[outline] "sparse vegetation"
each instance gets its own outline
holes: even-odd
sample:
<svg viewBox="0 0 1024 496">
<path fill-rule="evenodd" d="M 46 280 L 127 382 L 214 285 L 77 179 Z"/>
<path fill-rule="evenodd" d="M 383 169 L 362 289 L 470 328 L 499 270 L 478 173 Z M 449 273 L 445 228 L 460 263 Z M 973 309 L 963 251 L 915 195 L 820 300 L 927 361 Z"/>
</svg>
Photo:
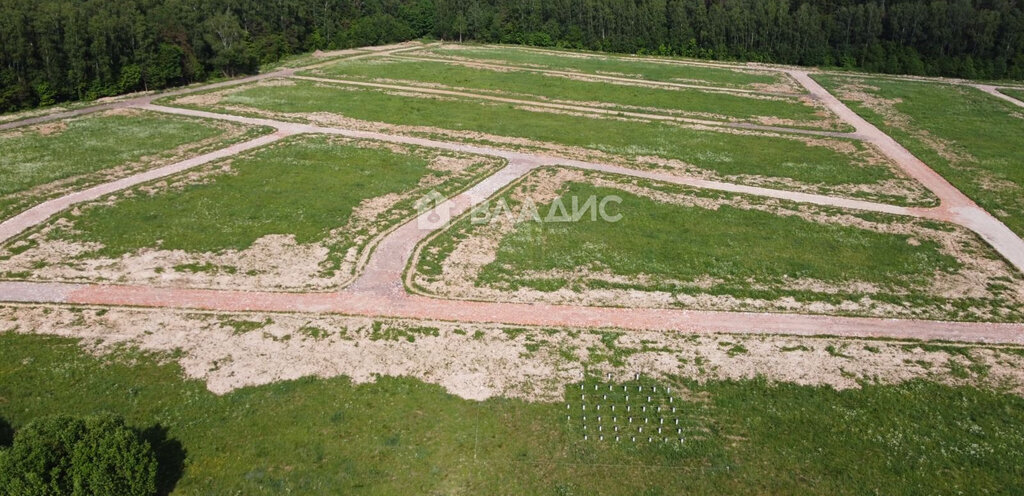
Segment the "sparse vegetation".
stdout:
<svg viewBox="0 0 1024 496">
<path fill-rule="evenodd" d="M 259 321 L 228 319 L 222 319 L 221 324 L 232 329 L 232 333 L 235 335 L 245 334 L 262 328 L 273 323 L 270 319 Z"/>
<path fill-rule="evenodd" d="M 785 346 L 780 348 L 780 352 L 804 352 L 813 351 L 813 349 L 804 345 L 796 345 L 792 346 Z"/>
<path fill-rule="evenodd" d="M 439 337 L 440 333 L 439 329 L 435 327 L 411 326 L 391 323 L 382 321 L 374 321 L 368 338 L 372 341 L 382 340 L 393 341 L 404 340 L 408 342 L 415 342 L 418 336 Z"/>
</svg>

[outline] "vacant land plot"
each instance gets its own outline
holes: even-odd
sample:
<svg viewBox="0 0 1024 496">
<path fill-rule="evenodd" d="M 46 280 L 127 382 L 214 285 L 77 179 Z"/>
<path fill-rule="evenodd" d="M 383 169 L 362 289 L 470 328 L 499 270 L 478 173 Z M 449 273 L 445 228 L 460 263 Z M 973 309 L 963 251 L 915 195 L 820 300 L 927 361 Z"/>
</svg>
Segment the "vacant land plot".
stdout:
<svg viewBox="0 0 1024 496">
<path fill-rule="evenodd" d="M 467 399 L 511 398 L 535 402 L 562 402 L 565 384 L 576 381 L 585 373 L 629 380 L 638 370 L 659 380 L 679 375 L 702 381 L 759 379 L 810 386 L 826 386 L 841 390 L 861 387 L 866 383 L 895 385 L 922 378 L 952 386 L 970 385 L 1024 394 L 1024 354 L 1019 347 L 800 336 L 696 334 L 680 332 L 597 329 L 517 327 L 489 324 L 355 317 L 327 314 L 235 313 L 209 313 L 167 309 L 91 308 L 68 306 L 0 306 L 0 330 L 78 338 L 87 351 L 101 353 L 128 348 L 169 354 L 182 365 L 185 376 L 204 381 L 208 389 L 222 395 L 239 389 L 310 376 L 326 378 L 344 375 L 356 383 L 374 382 L 381 376 L 407 376 L 444 387 L 449 393 Z"/>
<path fill-rule="evenodd" d="M 726 88 L 735 88 L 786 93 L 805 93 L 803 89 L 786 75 L 776 71 L 762 71 L 743 67 L 738 65 L 734 68 L 715 67 L 699 63 L 689 64 L 675 60 L 658 59 L 649 57 L 635 57 L 593 53 L 548 51 L 506 46 L 483 46 L 446 44 L 421 51 L 415 54 L 430 54 L 460 60 L 495 62 L 562 71 L 577 71 L 582 74 L 602 75 L 663 82 L 703 85 Z"/>
<path fill-rule="evenodd" d="M 791 203 L 712 193 L 573 170 L 544 169 L 526 178 L 486 207 L 492 217 L 469 215 L 422 247 L 412 285 L 434 294 L 471 299 L 537 301 L 606 305 L 758 310 L 979 320 L 1022 320 L 1020 306 L 1024 299 L 1020 276 L 972 233 L 955 226 L 892 216 L 814 208 Z M 586 214 L 577 222 L 551 222 L 559 206 L 584 205 L 588 198 L 621 198 L 613 207 L 622 220 L 612 223 Z M 524 215 L 535 204 L 538 216 Z M 510 206 L 511 216 L 501 211 L 502 204 Z"/>
<path fill-rule="evenodd" d="M 873 147 L 880 135 L 851 136 L 821 104 L 785 73 L 740 66 L 522 48 L 436 44 L 417 52 L 352 61 L 304 56 L 278 64 L 288 68 L 323 61 L 305 77 L 290 71 L 162 99 L 216 117 L 262 116 L 278 120 L 272 144 L 248 143 L 245 151 L 69 208 L 0 245 L 2 301 L 52 301 L 52 305 L 0 303 L 0 458 L 14 429 L 48 414 L 120 413 L 157 448 L 160 494 L 706 494 L 845 494 L 1024 493 L 1024 348 L 1018 344 L 922 342 L 906 335 L 1019 344 L 1019 326 L 986 322 L 1024 322 L 1024 276 L 966 227 L 932 220 L 954 218 L 946 209 L 905 209 L 859 204 L 865 211 L 820 205 L 852 203 L 733 186 L 739 184 L 913 206 L 936 207 L 937 199 Z M 820 79 L 1018 231 L 1024 230 L 1024 110 L 970 88 L 831 74 Z M 0 219 L 38 202 L 270 131 L 135 109 L 118 110 L 0 133 Z M 410 221 L 420 211 L 477 184 L 493 198 L 433 233 Z M 601 163 L 674 175 L 707 190 L 602 171 Z M 444 150 L 461 142 L 526 153 L 505 159 Z M 818 314 L 797 317 L 644 310 L 685 309 Z M 568 304 L 591 308 L 485 304 L 460 300 Z M 431 148 L 403 144 L 403 135 L 442 140 Z M 840 338 L 826 334 L 884 333 L 896 339 Z M 1004 236 L 992 241 L 1001 249 L 1017 246 Z M 741 334 L 692 332 L 735 327 Z M 343 49 L 326 57 L 348 57 L 364 52 Z M 546 319 L 553 327 L 515 326 Z M 779 130 L 749 124 L 814 128 Z M 196 307 L 253 311 L 200 311 Z"/>
<path fill-rule="evenodd" d="M 445 195 L 459 191 L 482 175 L 492 172 L 503 163 L 498 160 L 322 136 L 297 138 L 120 194 L 73 211 L 9 246 L 2 266 L 10 277 L 32 277 L 40 279 L 172 282 L 225 287 L 270 287 L 286 289 L 335 287 L 351 277 L 374 239 L 416 212 L 414 202 L 432 189 Z"/>
<path fill-rule="evenodd" d="M 877 151 L 858 141 L 735 130 L 706 130 L 672 124 L 606 116 L 558 113 L 543 109 L 402 92 L 369 89 L 307 81 L 277 80 L 177 99 L 178 105 L 229 112 L 251 113 L 279 118 L 403 134 L 412 134 L 468 141 L 481 141 L 503 147 L 531 149 L 569 158 L 581 158 L 711 178 L 722 178 L 736 182 L 878 200 L 902 204 L 932 205 L 934 199 L 918 184 L 897 172 Z"/>
<path fill-rule="evenodd" d="M 180 366 L 167 362 L 168 355 L 121 350 L 103 357 L 84 353 L 75 340 L 7 333 L 0 334 L 0 416 L 17 429 L 39 415 L 58 413 L 78 415 L 102 411 L 118 412 L 146 434 L 161 455 L 161 488 L 179 493 L 236 492 L 251 494 L 330 492 L 395 493 L 414 487 L 427 492 L 513 493 L 636 493 L 641 491 L 759 493 L 764 489 L 852 494 L 865 485 L 879 485 L 907 492 L 1022 490 L 1020 466 L 1024 466 L 1024 403 L 1020 397 L 971 387 L 952 387 L 918 380 L 898 385 L 869 384 L 843 391 L 754 380 L 696 382 L 671 378 L 612 381 L 613 387 L 671 387 L 685 432 L 684 443 L 585 441 L 577 420 L 582 413 L 577 379 L 563 385 L 563 400 L 544 404 L 497 398 L 479 402 L 464 400 L 411 378 L 378 378 L 375 383 L 357 385 L 347 378 L 291 380 L 214 396 L 199 381 L 183 379 Z"/>
<path fill-rule="evenodd" d="M 1024 102 L 1024 89 L 1006 88 L 1001 88 L 997 91 L 1017 99 Z"/>
<path fill-rule="evenodd" d="M 729 93 L 680 88 L 672 89 L 603 81 L 580 81 L 564 75 L 548 75 L 507 68 L 468 67 L 441 61 L 397 58 L 345 61 L 307 73 L 349 79 L 463 89 L 531 101 L 550 101 L 658 114 L 667 114 L 726 121 L 836 130 L 851 130 L 825 108 L 808 97 Z"/>
<path fill-rule="evenodd" d="M 0 203 L 0 219 L 7 218 L 43 200 L 185 158 L 244 138 L 267 132 L 261 129 L 250 129 L 236 124 L 165 115 L 137 110 L 114 110 L 66 120 L 61 120 L 0 133 Z"/>
<path fill-rule="evenodd" d="M 1024 234 L 1024 166 L 1024 139 L 1024 109 L 970 87 L 945 84 L 825 75 L 818 75 L 817 79 L 861 115 L 897 140 L 962 191 L 1020 235 Z"/>
</svg>

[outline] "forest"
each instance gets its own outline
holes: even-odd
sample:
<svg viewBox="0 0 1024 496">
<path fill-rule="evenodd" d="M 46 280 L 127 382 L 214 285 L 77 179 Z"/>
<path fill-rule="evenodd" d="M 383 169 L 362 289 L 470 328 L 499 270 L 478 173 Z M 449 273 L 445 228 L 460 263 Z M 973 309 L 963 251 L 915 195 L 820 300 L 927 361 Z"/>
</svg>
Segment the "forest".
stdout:
<svg viewBox="0 0 1024 496">
<path fill-rule="evenodd" d="M 1024 79 L 1024 14 L 1020 0 L 4 0 L 0 5 L 0 112 L 180 85 L 203 80 L 256 72 L 261 65 L 298 52 L 389 43 L 424 37 L 460 41 L 519 44 L 620 52 L 851 68 L 875 72 L 991 79 Z"/>
</svg>

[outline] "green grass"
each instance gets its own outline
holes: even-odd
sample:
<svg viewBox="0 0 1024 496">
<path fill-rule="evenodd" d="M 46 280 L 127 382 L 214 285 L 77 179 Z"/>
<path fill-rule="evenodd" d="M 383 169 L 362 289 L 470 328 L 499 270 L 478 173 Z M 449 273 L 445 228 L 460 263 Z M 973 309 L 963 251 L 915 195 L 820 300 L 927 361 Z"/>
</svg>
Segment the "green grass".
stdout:
<svg viewBox="0 0 1024 496">
<path fill-rule="evenodd" d="M 501 136 L 517 137 L 602 151 L 627 157 L 646 155 L 675 159 L 728 176 L 752 175 L 795 180 L 824 187 L 854 184 L 872 184 L 896 177 L 888 165 L 874 165 L 861 158 L 820 146 L 811 146 L 798 139 L 740 135 L 689 129 L 667 123 L 645 122 L 628 122 L 522 110 L 509 105 L 495 105 L 474 101 L 452 101 L 391 95 L 381 91 L 357 89 L 349 90 L 298 80 L 294 86 L 278 87 L 252 87 L 226 96 L 222 103 L 276 112 L 295 113 L 330 112 L 357 119 L 403 125 L 428 126 L 457 131 L 475 131 Z M 860 151 L 867 149 L 862 143 L 850 141 Z M 900 203 L 899 195 L 885 198 Z M 877 198 L 881 195 L 865 194 L 864 197 Z"/>
<path fill-rule="evenodd" d="M 103 243 L 99 253 L 106 256 L 116 256 L 159 244 L 162 249 L 213 252 L 228 249 L 245 249 L 260 237 L 271 234 L 294 234 L 298 243 L 309 243 L 323 240 L 330 230 L 345 225 L 355 206 L 365 199 L 413 189 L 427 171 L 427 160 L 422 157 L 335 143 L 329 137 L 318 136 L 294 139 L 235 158 L 231 163 L 235 173 L 214 176 L 213 181 L 165 191 L 155 195 L 139 195 L 121 200 L 111 206 L 96 205 L 73 217 L 75 238 Z"/>
<path fill-rule="evenodd" d="M 796 345 L 794 346 L 789 346 L 781 347 L 780 350 L 782 352 L 795 352 L 799 351 L 802 352 L 806 352 L 813 351 L 813 349 L 808 347 L 804 345 Z"/>
<path fill-rule="evenodd" d="M 415 214 L 415 202 L 431 189 L 444 196 L 456 193 L 501 166 L 503 161 L 481 158 L 458 172 L 432 170 L 427 165 L 444 153 L 411 147 L 404 153 L 381 147 L 365 146 L 320 134 L 293 138 L 231 158 L 231 173 L 212 172 L 200 182 L 179 184 L 172 178 L 170 187 L 153 194 L 139 190 L 110 204 L 96 203 L 62 217 L 71 222 L 70 228 L 57 227 L 48 236 L 82 242 L 95 242 L 102 245 L 81 257 L 117 257 L 147 248 L 203 253 L 245 249 L 266 235 L 294 235 L 298 244 L 321 243 L 330 250 L 322 267 L 324 276 L 333 275 L 351 249 L 363 250 L 371 238 Z M 404 197 L 372 219 L 347 227 L 355 207 L 365 200 L 395 193 Z M 238 267 L 193 263 L 174 266 L 175 271 L 235 274 Z M 419 185 L 427 175 L 431 175 L 429 187 Z M 210 170 L 220 170 L 222 163 L 209 165 Z"/>
<path fill-rule="evenodd" d="M 583 441 L 579 425 L 565 419 L 565 403 L 547 404 L 497 398 L 480 402 L 463 400 L 415 380 L 383 377 L 371 384 L 354 386 L 348 379 L 304 379 L 242 389 L 222 396 L 212 395 L 199 381 L 183 380 L 180 367 L 130 352 L 114 359 L 83 353 L 71 339 L 9 334 L 0 334 L 0 416 L 16 428 L 42 415 L 60 413 L 79 415 L 108 411 L 124 415 L 134 427 L 166 429 L 165 460 L 184 453 L 184 469 L 174 494 L 395 494 L 399 493 L 534 494 L 863 494 L 866 488 L 883 488 L 891 494 L 1018 493 L 1024 490 L 1024 400 L 1016 396 L 966 387 L 955 388 L 919 381 L 897 386 L 871 385 L 839 392 L 827 388 L 768 384 L 759 380 L 671 384 L 708 396 L 707 402 L 679 402 L 684 425 L 699 432 L 687 444 L 668 447 Z M 577 391 L 570 385 L 566 390 L 570 402 Z"/>
<path fill-rule="evenodd" d="M 846 101 L 852 109 L 890 135 L 970 197 L 1020 235 L 1024 235 L 1024 156 L 1024 119 L 1020 118 L 1024 109 L 973 88 L 937 83 L 850 78 L 820 75 L 815 77 L 827 88 L 834 90 L 846 82 L 862 82 L 879 89 L 868 92 L 887 99 L 901 99 L 893 107 L 910 118 L 909 128 L 885 122 L 881 116 L 855 101 Z M 929 140 L 941 140 L 949 151 L 963 157 L 963 160 L 952 160 L 929 145 Z"/>
<path fill-rule="evenodd" d="M 392 325 L 388 323 L 379 321 L 375 321 L 371 327 L 371 331 L 368 338 L 372 341 L 386 340 L 384 341 L 397 341 L 404 340 L 410 342 L 415 342 L 417 336 L 422 336 L 427 337 L 431 336 L 435 337 L 439 336 L 439 329 L 435 327 L 411 327 L 400 325 Z"/>
<path fill-rule="evenodd" d="M 817 109 L 800 101 L 797 97 L 773 100 L 735 94 L 709 92 L 698 90 L 671 90 L 576 80 L 521 71 L 501 71 L 460 66 L 442 62 L 397 59 L 343 61 L 317 71 L 329 77 L 364 80 L 409 80 L 477 90 L 495 91 L 530 100 L 536 96 L 566 101 L 611 103 L 622 106 L 655 108 L 664 111 L 679 111 L 728 117 L 753 122 L 761 122 L 760 117 L 770 117 L 798 121 L 801 127 L 821 127 L 825 124 Z"/>
<path fill-rule="evenodd" d="M 515 47 L 465 47 L 453 48 L 442 46 L 426 50 L 426 52 L 447 56 L 454 56 L 485 61 L 530 65 L 556 70 L 571 70 L 589 74 L 616 73 L 630 77 L 655 81 L 700 84 L 722 87 L 747 88 L 760 84 L 765 85 L 778 84 L 787 80 L 785 75 L 748 72 L 715 67 L 658 62 L 658 59 L 600 54 L 593 56 L 578 57 L 576 53 L 567 51 L 563 54 L 526 50 Z"/>
<path fill-rule="evenodd" d="M 27 204 L 9 196 L 57 181 L 95 173 L 167 152 L 186 144 L 215 137 L 224 133 L 224 129 L 210 122 L 190 118 L 143 112 L 137 115 L 93 115 L 59 122 L 67 124 L 67 129 L 48 135 L 26 129 L 8 131 L 0 135 L 0 210 L 0 218 L 9 216 Z"/>
<path fill-rule="evenodd" d="M 645 274 L 686 281 L 703 276 L 739 281 L 756 280 L 765 282 L 788 278 L 811 278 L 839 282 L 856 280 L 884 284 L 900 279 L 918 277 L 936 270 L 951 271 L 959 267 L 953 258 L 940 254 L 936 244 L 928 242 L 913 247 L 907 243 L 908 236 L 883 234 L 848 226 L 819 224 L 792 216 L 778 216 L 771 213 L 725 206 L 712 210 L 661 203 L 617 189 L 597 187 L 580 183 L 570 183 L 560 198 L 568 206 L 573 198 L 620 196 L 623 202 L 614 208 L 623 218 L 618 222 L 590 221 L 589 216 L 576 223 L 522 223 L 500 244 L 496 260 L 484 269 L 483 280 L 504 280 L 515 277 L 519 271 L 570 270 L 575 267 L 590 266 L 607 267 L 617 274 L 631 276 Z M 541 213 L 549 210 L 551 203 L 540 206 Z"/>
<path fill-rule="evenodd" d="M 1010 96 L 1024 102 L 1024 89 L 1006 88 L 1000 88 L 998 91 L 1006 95 Z"/>
<path fill-rule="evenodd" d="M 245 334 L 262 328 L 273 323 L 269 318 L 263 321 L 237 320 L 238 319 L 226 319 L 221 322 L 221 324 L 232 329 L 232 335 L 238 335 Z"/>
<path fill-rule="evenodd" d="M 499 242 L 495 260 L 482 268 L 475 284 L 510 291 L 526 288 L 542 291 L 602 289 L 634 289 L 682 294 L 708 294 L 772 300 L 788 296 L 802 302 L 818 301 L 836 304 L 846 301 L 859 301 L 865 295 L 853 289 L 841 289 L 844 284 L 860 282 L 876 285 L 880 291 L 871 295 L 874 300 L 898 304 L 935 317 L 975 321 L 983 308 L 1001 315 L 1007 304 L 1000 292 L 989 298 L 938 298 L 929 287 L 936 273 L 956 273 L 961 263 L 940 251 L 937 242 L 925 240 L 911 246 L 908 235 L 880 233 L 851 226 L 817 223 L 794 216 L 781 216 L 758 210 L 746 210 L 726 205 L 713 210 L 662 203 L 621 190 L 569 182 L 560 193 L 561 204 L 569 206 L 575 196 L 581 204 L 589 197 L 619 196 L 623 202 L 609 207 L 623 218 L 619 222 L 591 221 L 590 215 L 577 222 L 521 222 Z M 416 272 L 427 279 L 440 277 L 444 260 L 461 241 L 473 236 L 476 229 L 467 215 L 445 232 L 427 241 L 417 261 Z M 573 273 L 582 268 L 621 276 L 631 282 L 617 282 L 585 277 L 570 279 L 540 276 L 545 272 Z M 808 278 L 839 286 L 834 292 L 791 288 L 791 280 Z M 686 284 L 709 277 L 713 282 L 708 288 Z M 550 212 L 552 203 L 537 205 L 542 219 Z M 514 200 L 506 195 L 500 196 L 519 214 Z M 1001 318 L 1021 319 L 1021 312 L 1012 311 Z M 982 256 L 999 259 L 993 252 L 978 253 Z M 635 282 L 643 275 L 646 282 Z M 892 222 L 906 221 L 893 217 Z"/>
</svg>

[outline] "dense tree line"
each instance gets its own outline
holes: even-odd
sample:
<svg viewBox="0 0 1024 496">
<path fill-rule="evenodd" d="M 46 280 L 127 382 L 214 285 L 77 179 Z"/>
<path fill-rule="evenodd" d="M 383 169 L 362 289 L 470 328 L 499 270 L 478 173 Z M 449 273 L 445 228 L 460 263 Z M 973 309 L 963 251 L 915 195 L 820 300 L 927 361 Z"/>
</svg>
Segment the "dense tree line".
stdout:
<svg viewBox="0 0 1024 496">
<path fill-rule="evenodd" d="M 1020 0 L 2 0 L 0 6 L 0 111 L 179 85 L 212 77 L 255 72 L 259 65 L 297 52 L 388 43 L 426 36 L 450 39 L 580 48 L 618 52 L 664 54 L 809 65 L 835 65 L 882 72 L 986 78 L 1024 79 L 1024 14 Z"/>
<path fill-rule="evenodd" d="M 953 76 L 972 78 L 1003 78 L 1024 79 L 1024 8 L 1020 0 L 573 0 L 436 0 L 435 34 L 450 39 L 470 38 L 482 41 L 570 47 L 617 52 L 642 53 L 808 65 L 841 66 L 879 72 Z"/>
</svg>

